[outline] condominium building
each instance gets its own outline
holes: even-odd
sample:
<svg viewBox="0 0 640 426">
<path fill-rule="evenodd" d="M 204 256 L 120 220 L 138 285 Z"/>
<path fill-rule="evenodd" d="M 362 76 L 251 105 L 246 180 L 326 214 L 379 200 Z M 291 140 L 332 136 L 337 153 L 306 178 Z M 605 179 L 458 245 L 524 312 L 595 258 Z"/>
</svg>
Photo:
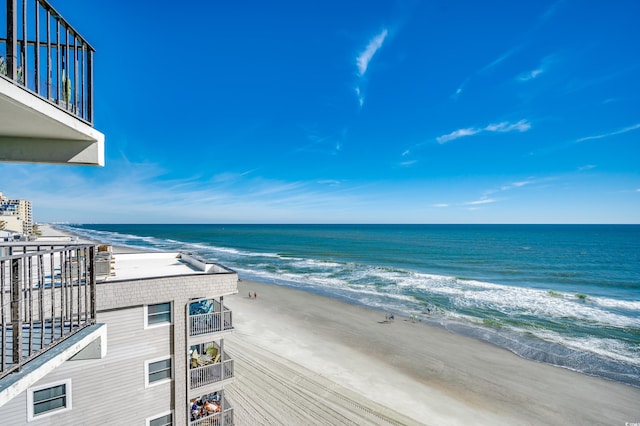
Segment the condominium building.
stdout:
<svg viewBox="0 0 640 426">
<path fill-rule="evenodd" d="M 33 231 L 32 208 L 30 200 L 9 199 L 0 192 L 0 220 L 5 222 L 5 229 L 8 230 L 21 233 L 27 236 L 31 235 Z"/>
<path fill-rule="evenodd" d="M 9 245 L 14 256 L 3 269 L 2 282 L 8 283 L 16 279 L 11 274 L 12 262 L 21 262 L 20 271 L 33 265 L 34 270 L 20 276 L 30 275 L 39 279 L 20 283 L 20 292 L 26 295 L 21 303 L 29 305 L 22 317 L 22 357 L 27 361 L 20 370 L 5 375 L 0 382 L 0 418 L 10 420 L 12 424 L 58 424 L 197 425 L 233 425 L 233 408 L 224 393 L 224 386 L 234 379 L 234 360 L 224 346 L 224 337 L 233 330 L 233 313 L 224 306 L 224 297 L 237 292 L 237 273 L 222 266 L 205 262 L 185 253 L 147 253 L 113 254 L 107 249 L 95 252 L 94 246 L 50 248 L 54 254 L 48 255 L 31 251 L 31 245 L 16 244 Z M 10 317 L 2 319 L 8 331 L 3 342 L 5 354 L 9 354 L 16 343 Z M 15 364 L 5 356 L 2 373 L 15 370 Z M 1 289 L 4 294 L 16 290 L 6 285 Z M 100 273 L 92 285 L 91 274 Z"/>
</svg>

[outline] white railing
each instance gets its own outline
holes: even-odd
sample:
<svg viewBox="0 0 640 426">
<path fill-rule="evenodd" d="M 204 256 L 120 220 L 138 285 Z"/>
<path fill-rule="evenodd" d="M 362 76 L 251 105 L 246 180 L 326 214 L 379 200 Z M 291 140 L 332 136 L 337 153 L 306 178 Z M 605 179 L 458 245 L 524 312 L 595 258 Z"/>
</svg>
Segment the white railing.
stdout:
<svg viewBox="0 0 640 426">
<path fill-rule="evenodd" d="M 225 360 L 214 364 L 205 365 L 200 367 L 192 368 L 190 371 L 190 388 L 194 389 L 234 377 L 234 363 L 233 359 L 226 359 L 228 354 L 224 353 Z"/>
<path fill-rule="evenodd" d="M 232 318 L 232 311 L 226 309 L 222 312 L 215 312 L 189 316 L 189 336 L 195 336 L 199 335 L 219 332 L 233 329 Z"/>
</svg>

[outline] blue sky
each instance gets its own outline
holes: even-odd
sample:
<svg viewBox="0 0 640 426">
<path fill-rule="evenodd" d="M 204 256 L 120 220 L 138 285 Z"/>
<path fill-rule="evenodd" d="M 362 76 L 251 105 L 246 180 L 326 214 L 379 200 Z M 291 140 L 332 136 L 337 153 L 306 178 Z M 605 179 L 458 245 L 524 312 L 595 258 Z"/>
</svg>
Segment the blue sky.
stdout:
<svg viewBox="0 0 640 426">
<path fill-rule="evenodd" d="M 106 135 L 106 164 L 105 168 L 0 164 L 0 191 L 11 197 L 32 199 L 35 220 L 93 223 L 640 223 L 640 2 L 634 1 L 359 1 L 174 1 L 54 0 L 53 5 L 95 48 L 95 127 Z"/>
</svg>

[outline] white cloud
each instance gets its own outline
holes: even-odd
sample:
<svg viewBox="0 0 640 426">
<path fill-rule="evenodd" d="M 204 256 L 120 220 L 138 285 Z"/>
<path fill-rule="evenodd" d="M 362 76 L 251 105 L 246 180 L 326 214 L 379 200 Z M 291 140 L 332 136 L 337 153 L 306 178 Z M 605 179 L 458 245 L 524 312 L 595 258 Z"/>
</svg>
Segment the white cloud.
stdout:
<svg viewBox="0 0 640 426">
<path fill-rule="evenodd" d="M 318 184 L 330 186 L 338 186 L 342 183 L 338 180 L 330 179 L 323 179 L 325 180 L 321 180 L 317 181 Z"/>
<path fill-rule="evenodd" d="M 539 68 L 522 74 L 517 77 L 518 81 L 525 82 L 534 79 L 544 72 L 543 68 Z"/>
<path fill-rule="evenodd" d="M 452 140 L 458 139 L 458 138 L 466 136 L 470 136 L 478 133 L 482 131 L 481 129 L 467 128 L 459 129 L 448 134 L 437 137 L 436 139 L 438 143 L 443 144 Z"/>
<path fill-rule="evenodd" d="M 484 132 L 493 132 L 504 133 L 516 131 L 523 132 L 528 131 L 531 127 L 531 125 L 528 121 L 523 119 L 515 123 L 507 122 L 502 122 L 494 124 L 490 124 L 483 128 L 465 128 L 456 130 L 448 134 L 447 134 L 435 138 L 439 145 L 462 137 L 469 136 Z"/>
<path fill-rule="evenodd" d="M 513 47 L 504 53 L 499 57 L 478 71 L 478 73 L 481 73 L 489 70 L 493 68 L 501 63 L 507 59 L 515 53 L 522 49 L 523 45 Z"/>
<path fill-rule="evenodd" d="M 466 78 L 457 88 L 455 92 L 451 97 L 455 100 L 459 97 L 465 88 L 468 83 L 474 78 L 479 75 L 487 72 L 491 70 L 523 48 L 523 45 L 519 45 L 510 49 L 505 52 L 500 56 L 488 64 L 481 68 L 477 70 L 471 75 Z"/>
<path fill-rule="evenodd" d="M 595 165 L 590 164 L 578 168 L 578 171 L 583 171 L 592 169 L 598 167 Z"/>
<path fill-rule="evenodd" d="M 388 33 L 388 29 L 383 29 L 380 33 L 374 36 L 369 42 L 364 50 L 356 58 L 356 65 L 357 65 L 359 81 L 355 89 L 356 95 L 360 108 L 362 108 L 364 104 L 364 94 L 361 86 L 363 82 L 364 76 L 368 68 L 371 61 L 376 53 L 383 45 Z"/>
<path fill-rule="evenodd" d="M 484 131 L 495 132 L 499 132 L 503 133 L 506 132 L 519 131 L 521 132 L 528 131 L 531 127 L 530 123 L 526 120 L 521 120 L 516 123 L 504 122 L 495 124 L 491 124 L 487 126 L 483 129 Z"/>
<path fill-rule="evenodd" d="M 362 107 L 364 103 L 364 97 L 360 88 L 361 87 L 356 87 L 355 90 L 358 101 L 360 107 Z"/>
<path fill-rule="evenodd" d="M 584 141 L 600 139 L 625 133 L 635 130 L 640 129 L 640 123 L 621 129 L 607 133 L 603 134 L 585 137 L 577 139 L 576 142 L 584 142 Z"/>
<path fill-rule="evenodd" d="M 521 82 L 526 82 L 535 79 L 541 75 L 541 74 L 546 73 L 553 63 L 558 61 L 559 59 L 558 55 L 552 54 L 543 58 L 539 66 L 532 70 L 524 73 L 520 74 L 516 79 Z"/>
<path fill-rule="evenodd" d="M 468 78 L 460 84 L 454 93 L 451 97 L 453 100 L 457 100 L 460 96 L 469 80 L 469 78 Z"/>
<path fill-rule="evenodd" d="M 518 188 L 534 183 L 534 181 L 530 180 L 526 181 L 522 181 L 516 182 L 506 185 L 504 185 L 499 189 L 502 191 L 506 191 L 514 188 Z M 496 192 L 498 191 L 494 191 L 492 192 Z"/>
<path fill-rule="evenodd" d="M 497 201 L 498 200 L 488 198 L 484 198 L 482 199 L 464 203 L 464 205 L 479 205 L 493 203 Z"/>
<path fill-rule="evenodd" d="M 359 76 L 363 76 L 366 72 L 370 62 L 375 54 L 382 46 L 388 34 L 388 29 L 383 29 L 382 31 L 371 39 L 368 44 L 364 51 L 357 56 L 356 61 L 358 69 Z"/>
<path fill-rule="evenodd" d="M 443 203 L 437 203 L 439 204 L 434 204 L 433 207 L 440 208 L 444 208 L 449 207 L 449 204 Z"/>
</svg>

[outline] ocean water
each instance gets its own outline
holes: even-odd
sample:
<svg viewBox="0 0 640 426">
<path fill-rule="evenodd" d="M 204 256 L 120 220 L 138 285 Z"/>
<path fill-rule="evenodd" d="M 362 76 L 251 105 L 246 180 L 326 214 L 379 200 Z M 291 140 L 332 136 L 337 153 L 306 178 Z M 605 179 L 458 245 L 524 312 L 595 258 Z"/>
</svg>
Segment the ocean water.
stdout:
<svg viewBox="0 0 640 426">
<path fill-rule="evenodd" d="M 243 278 L 303 289 L 404 316 L 415 315 L 422 321 L 496 344 L 521 356 L 640 387 L 640 226 L 634 225 L 92 225 L 57 225 L 81 236 L 117 245 L 164 251 L 187 251 L 232 268 Z"/>
</svg>

